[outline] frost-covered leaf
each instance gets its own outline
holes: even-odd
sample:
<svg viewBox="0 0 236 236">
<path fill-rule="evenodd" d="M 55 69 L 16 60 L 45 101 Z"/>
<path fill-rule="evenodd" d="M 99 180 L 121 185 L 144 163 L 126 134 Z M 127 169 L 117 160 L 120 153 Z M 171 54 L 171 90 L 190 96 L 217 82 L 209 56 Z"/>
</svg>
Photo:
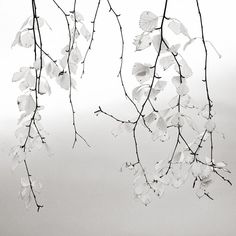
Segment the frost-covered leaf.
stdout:
<svg viewBox="0 0 236 236">
<path fill-rule="evenodd" d="M 91 34 L 88 30 L 84 24 L 83 24 L 80 29 L 80 32 L 87 41 L 90 40 L 91 36 Z"/>
<path fill-rule="evenodd" d="M 133 43 L 135 45 L 136 49 L 136 51 L 140 51 L 145 49 L 149 47 L 152 43 L 152 40 L 149 34 L 143 34 L 136 36 Z"/>
<path fill-rule="evenodd" d="M 162 57 L 159 61 L 159 64 L 162 66 L 163 70 L 166 70 L 174 64 L 175 64 L 175 61 L 173 56 L 171 55 L 169 56 Z"/>
<path fill-rule="evenodd" d="M 186 83 L 181 83 L 177 88 L 176 90 L 178 94 L 178 95 L 183 96 L 187 95 L 187 94 L 189 91 L 189 89 Z"/>
<path fill-rule="evenodd" d="M 138 82 L 142 84 L 143 83 L 147 81 L 152 77 L 153 73 L 153 69 L 149 68 L 152 66 L 148 64 L 136 63 L 135 63 L 132 70 L 132 74 L 135 75 L 136 78 Z"/>
<path fill-rule="evenodd" d="M 17 100 L 17 104 L 18 104 L 19 111 L 23 111 L 27 114 L 29 114 L 35 110 L 35 106 L 36 106 L 35 102 L 31 95 L 20 95 Z"/>
<path fill-rule="evenodd" d="M 178 35 L 178 34 L 182 34 L 189 38 L 190 38 L 189 34 L 186 28 L 181 22 L 176 20 L 172 20 L 168 25 L 168 26 L 174 33 Z"/>
<path fill-rule="evenodd" d="M 27 32 L 21 33 L 20 37 L 20 41 L 21 45 L 22 46 L 26 48 L 30 48 L 34 43 L 34 38 L 32 32 L 28 31 Z"/>
<path fill-rule="evenodd" d="M 141 29 L 145 32 L 152 32 L 157 26 L 158 21 L 158 17 L 153 13 L 149 11 L 144 11 L 140 16 L 139 25 Z"/>
<path fill-rule="evenodd" d="M 208 119 L 206 123 L 205 122 L 205 126 L 204 126 L 206 130 L 210 133 L 214 131 L 216 127 L 216 126 L 215 122 L 211 119 Z"/>
</svg>

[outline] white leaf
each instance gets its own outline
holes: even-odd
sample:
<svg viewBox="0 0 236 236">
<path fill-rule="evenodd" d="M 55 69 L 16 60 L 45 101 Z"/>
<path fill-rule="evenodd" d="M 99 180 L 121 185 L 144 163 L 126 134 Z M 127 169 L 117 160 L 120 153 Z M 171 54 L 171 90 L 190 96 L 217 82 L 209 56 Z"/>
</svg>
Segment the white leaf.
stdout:
<svg viewBox="0 0 236 236">
<path fill-rule="evenodd" d="M 167 125 L 165 120 L 161 117 L 159 117 L 159 118 L 156 125 L 159 130 L 163 132 L 167 132 Z"/>
<path fill-rule="evenodd" d="M 133 43 L 136 47 L 136 51 L 140 51 L 145 49 L 149 47 L 152 43 L 152 40 L 149 34 L 142 34 L 137 36 L 136 36 Z"/>
<path fill-rule="evenodd" d="M 226 163 L 224 162 L 219 162 L 214 165 L 219 168 L 223 168 L 226 167 Z"/>
<path fill-rule="evenodd" d="M 169 51 L 172 53 L 177 54 L 180 47 L 180 44 L 174 44 L 176 45 L 172 45 L 168 50 Z"/>
<path fill-rule="evenodd" d="M 43 69 L 44 65 L 44 61 L 42 57 L 42 61 L 40 57 L 38 58 L 34 61 L 33 67 L 37 70 L 39 70 L 41 67 L 41 65 Z"/>
<path fill-rule="evenodd" d="M 24 33 L 21 33 L 20 38 L 21 46 L 25 47 L 26 48 L 27 48 L 31 47 L 34 43 L 34 38 L 32 33 L 28 31 Z"/>
<path fill-rule="evenodd" d="M 192 165 L 191 170 L 194 177 L 198 177 L 201 173 L 202 172 L 201 165 L 199 162 L 194 162 Z"/>
<path fill-rule="evenodd" d="M 173 56 L 171 54 L 170 56 L 166 56 L 161 58 L 159 62 L 160 64 L 163 68 L 163 70 L 167 70 L 168 68 L 174 64 L 175 64 L 175 61 Z"/>
<path fill-rule="evenodd" d="M 206 123 L 205 122 L 205 126 L 204 126 L 207 131 L 211 133 L 212 132 L 215 130 L 216 126 L 215 122 L 211 119 L 208 119 Z"/>
<path fill-rule="evenodd" d="M 11 48 L 15 46 L 17 44 L 21 45 L 20 36 L 21 38 L 21 32 L 20 31 L 18 32 L 17 33 L 13 42 L 11 46 Z"/>
<path fill-rule="evenodd" d="M 12 82 L 16 82 L 20 80 L 24 77 L 25 73 L 23 72 L 16 72 L 13 74 L 12 81 Z"/>
<path fill-rule="evenodd" d="M 49 84 L 47 80 L 42 77 L 41 76 L 39 90 L 39 94 L 44 95 L 42 94 L 46 94 L 50 95 L 51 93 L 51 89 Z"/>
<path fill-rule="evenodd" d="M 69 90 L 70 86 L 70 79 L 68 73 L 64 73 L 60 74 L 56 79 L 56 81 L 60 86 L 60 87 L 66 90 Z"/>
<path fill-rule="evenodd" d="M 193 73 L 192 72 L 191 68 L 189 67 L 186 61 L 182 58 L 179 62 L 182 76 L 186 78 L 187 78 L 191 77 Z M 179 70 L 178 65 L 175 65 L 175 69 L 178 74 L 179 72 Z"/>
<path fill-rule="evenodd" d="M 29 114 L 34 111 L 34 110 L 36 106 L 35 102 L 31 95 L 20 95 L 17 100 L 17 104 L 18 104 L 19 111 L 25 111 L 27 115 L 28 114 Z"/>
<path fill-rule="evenodd" d="M 161 43 L 161 52 L 163 53 L 167 51 L 167 47 L 166 46 L 163 42 L 162 40 L 162 44 L 161 41 L 161 35 L 160 34 L 154 35 L 152 39 L 152 42 L 155 49 L 158 54 L 160 47 L 160 43 Z M 164 41 L 168 44 L 166 40 Z"/>
<path fill-rule="evenodd" d="M 181 113 L 179 112 L 178 112 L 172 117 L 171 121 L 172 125 L 178 127 L 178 126 L 182 127 L 184 124 L 184 120 Z"/>
<path fill-rule="evenodd" d="M 140 18 L 139 23 L 140 28 L 144 31 L 147 32 L 152 32 L 157 26 L 158 21 L 158 17 L 153 13 L 149 11 L 145 11 L 141 14 Z"/>
<path fill-rule="evenodd" d="M 185 96 L 189 91 L 189 89 L 186 83 L 181 83 L 177 88 L 176 90 L 178 94 L 178 95 L 183 96 Z"/>
<path fill-rule="evenodd" d="M 196 40 L 196 38 L 191 38 L 188 42 L 187 40 L 187 44 L 186 42 L 183 48 L 183 50 L 187 50 L 186 49 L 190 44 Z"/>
<path fill-rule="evenodd" d="M 198 126 L 197 125 L 191 117 L 184 115 L 184 117 L 187 123 L 194 131 L 199 132 Z"/>
<path fill-rule="evenodd" d="M 74 15 L 76 16 L 75 17 L 76 21 L 82 23 L 83 20 L 84 22 L 84 18 L 82 14 L 76 11 L 75 14 L 74 13 L 71 14 L 71 18 L 74 22 Z"/>
<path fill-rule="evenodd" d="M 180 78 L 180 76 L 175 76 L 172 78 L 172 82 L 177 89 L 179 87 L 181 83 Z M 186 81 L 186 79 L 184 78 L 182 78 L 182 83 L 185 83 Z"/>
<path fill-rule="evenodd" d="M 135 75 L 136 78 L 138 82 L 142 84 L 143 83 L 149 80 L 151 77 L 153 73 L 153 70 L 149 68 L 152 66 L 148 64 L 135 63 L 132 70 L 132 74 Z"/>
<path fill-rule="evenodd" d="M 27 18 L 23 23 L 20 29 L 22 30 L 28 23 L 31 17 L 31 16 Z"/>
<path fill-rule="evenodd" d="M 143 85 L 141 85 L 133 89 L 132 94 L 132 96 L 133 100 L 137 100 L 137 102 L 140 102 L 141 100 L 145 95 L 148 90 L 149 92 L 149 85 L 145 84 Z"/>
<path fill-rule="evenodd" d="M 82 60 L 82 56 L 80 51 L 78 47 L 76 45 L 76 48 L 75 46 L 71 52 L 70 57 L 70 63 L 71 61 L 71 60 L 76 64 L 80 62 Z"/>
<path fill-rule="evenodd" d="M 55 64 L 55 63 L 51 62 L 47 64 L 46 67 L 46 73 L 50 78 L 57 77 L 59 75 L 60 71 L 59 67 Z"/>
<path fill-rule="evenodd" d="M 157 90 L 163 91 L 167 84 L 167 81 L 161 80 L 159 79 L 156 83 L 154 87 L 154 89 L 159 89 Z"/>
<path fill-rule="evenodd" d="M 91 38 L 91 34 L 88 30 L 84 24 L 83 24 L 80 29 L 80 32 L 87 41 Z"/>
<path fill-rule="evenodd" d="M 157 114 L 156 116 L 155 112 L 152 112 L 146 116 L 145 116 L 144 120 L 145 118 L 145 122 L 148 126 L 151 125 L 157 118 Z"/>
<path fill-rule="evenodd" d="M 172 20 L 168 25 L 168 26 L 174 33 L 178 35 L 178 34 L 182 34 L 189 38 L 190 38 L 190 37 L 186 28 L 180 21 Z"/>
</svg>

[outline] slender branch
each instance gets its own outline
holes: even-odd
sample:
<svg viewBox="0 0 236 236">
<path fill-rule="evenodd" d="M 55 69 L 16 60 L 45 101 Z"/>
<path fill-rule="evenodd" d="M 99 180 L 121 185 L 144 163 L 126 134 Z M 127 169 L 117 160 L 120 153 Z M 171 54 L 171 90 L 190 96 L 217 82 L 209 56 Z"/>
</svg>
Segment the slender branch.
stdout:
<svg viewBox="0 0 236 236">
<path fill-rule="evenodd" d="M 90 41 L 89 46 L 86 51 L 83 61 L 81 62 L 83 65 L 83 67 L 81 77 L 82 78 L 85 72 L 85 65 L 86 61 L 89 51 L 90 49 L 91 51 L 91 47 L 94 40 L 95 28 L 97 16 L 100 5 L 101 0 L 98 0 L 98 1 L 94 17 L 92 22 L 91 22 L 93 25 L 93 27 Z"/>
</svg>

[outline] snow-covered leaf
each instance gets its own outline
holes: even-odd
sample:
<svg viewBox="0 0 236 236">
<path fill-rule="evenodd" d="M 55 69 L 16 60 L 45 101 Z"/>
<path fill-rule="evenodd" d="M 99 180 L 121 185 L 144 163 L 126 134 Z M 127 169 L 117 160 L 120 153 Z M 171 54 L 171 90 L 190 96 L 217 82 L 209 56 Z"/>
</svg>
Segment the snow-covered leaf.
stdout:
<svg viewBox="0 0 236 236">
<path fill-rule="evenodd" d="M 144 11 L 140 16 L 139 25 L 142 30 L 146 32 L 152 32 L 157 26 L 158 21 L 158 17 L 153 13 L 149 11 Z"/>
</svg>

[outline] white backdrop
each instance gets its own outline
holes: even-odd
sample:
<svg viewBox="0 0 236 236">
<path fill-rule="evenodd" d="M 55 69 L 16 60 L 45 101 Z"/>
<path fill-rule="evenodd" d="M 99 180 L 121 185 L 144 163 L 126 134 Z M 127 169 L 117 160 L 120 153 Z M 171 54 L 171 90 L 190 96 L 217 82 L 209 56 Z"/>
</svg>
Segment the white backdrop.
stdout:
<svg viewBox="0 0 236 236">
<path fill-rule="evenodd" d="M 189 183 L 179 190 L 170 190 L 160 199 L 154 199 L 151 205 L 146 207 L 134 200 L 132 192 L 132 176 L 127 173 L 121 174 L 118 169 L 126 161 L 133 161 L 135 157 L 132 139 L 128 134 L 115 139 L 111 135 L 111 131 L 117 124 L 104 117 L 94 117 L 93 113 L 100 105 L 109 111 L 123 118 L 129 118 L 133 111 L 124 97 L 119 80 L 116 76 L 119 68 L 120 44 L 119 32 L 114 16 L 108 12 L 106 1 L 102 1 L 98 16 L 94 43 L 87 59 L 85 76 L 81 81 L 78 74 L 78 90 L 73 91 L 80 131 L 93 147 L 89 149 L 80 142 L 75 150 L 71 150 L 73 138 L 72 133 L 70 108 L 67 93 L 63 91 L 52 81 L 52 95 L 43 100 L 46 108 L 43 114 L 43 123 L 49 135 L 48 142 L 54 155 L 49 157 L 44 153 L 35 153 L 29 163 L 33 175 L 43 183 L 44 187 L 40 199 L 45 206 L 38 215 L 33 208 L 26 210 L 23 203 L 18 199 L 19 183 L 20 177 L 25 175 L 23 167 L 19 167 L 13 174 L 11 170 L 11 162 L 8 156 L 9 148 L 16 144 L 14 133 L 19 115 L 16 100 L 19 93 L 17 86 L 11 83 L 12 74 L 22 66 L 30 64 L 33 57 L 32 51 L 21 48 L 10 48 L 12 42 L 23 21 L 31 14 L 31 2 L 23 0 L 19 1 L 0 1 L 0 33 L 1 67 L 0 106 L 2 108 L 0 119 L 0 235 L 38 236 L 45 235 L 55 235 L 59 236 L 70 235 L 107 235 L 111 236 L 136 235 L 175 235 L 225 235 L 230 236 L 235 234 L 236 228 L 234 221 L 236 214 L 235 202 L 236 190 L 234 186 L 230 187 L 216 179 L 212 192 L 215 200 L 197 199 Z M 235 107 L 236 76 L 234 56 L 236 52 L 235 42 L 236 38 L 234 25 L 236 4 L 233 0 L 220 1 L 200 0 L 204 22 L 206 38 L 212 41 L 223 56 L 219 61 L 213 50 L 209 49 L 209 85 L 217 113 L 218 129 L 226 134 L 226 140 L 217 139 L 216 158 L 227 161 L 232 172 L 231 179 L 234 185 L 236 165 L 235 157 Z M 133 37 L 140 33 L 138 23 L 140 13 L 145 10 L 150 10 L 158 15 L 162 14 L 164 0 L 131 1 L 112 0 L 113 8 L 122 14 L 120 19 L 123 25 L 126 44 L 124 74 L 125 82 L 129 92 L 137 84 L 131 73 L 133 62 L 152 62 L 148 54 L 134 53 Z M 45 46 L 52 56 L 56 58 L 61 54 L 58 48 L 63 48 L 67 42 L 66 25 L 61 14 L 51 1 L 38 1 L 38 11 L 41 16 L 47 19 L 54 32 L 46 30 L 42 32 Z M 178 18 L 185 24 L 191 36 L 200 36 L 199 20 L 194 0 L 169 0 L 167 16 Z M 193 97 L 198 101 L 204 99 L 199 91 L 203 65 L 199 58 L 203 57 L 202 44 L 195 42 L 184 55 L 195 72 L 190 85 Z M 147 135 L 140 133 L 144 138 L 142 156 L 147 159 L 152 157 L 152 161 L 160 158 L 155 151 L 160 155 L 167 151 L 148 143 L 152 140 Z M 96 7 L 96 0 L 84 1 L 80 0 L 77 8 L 84 16 L 89 27 Z M 72 9 L 72 1 L 58 1 L 68 10 Z M 85 46 L 86 42 L 81 42 L 81 49 Z M 185 40 L 180 37 L 180 42 Z"/>
</svg>

